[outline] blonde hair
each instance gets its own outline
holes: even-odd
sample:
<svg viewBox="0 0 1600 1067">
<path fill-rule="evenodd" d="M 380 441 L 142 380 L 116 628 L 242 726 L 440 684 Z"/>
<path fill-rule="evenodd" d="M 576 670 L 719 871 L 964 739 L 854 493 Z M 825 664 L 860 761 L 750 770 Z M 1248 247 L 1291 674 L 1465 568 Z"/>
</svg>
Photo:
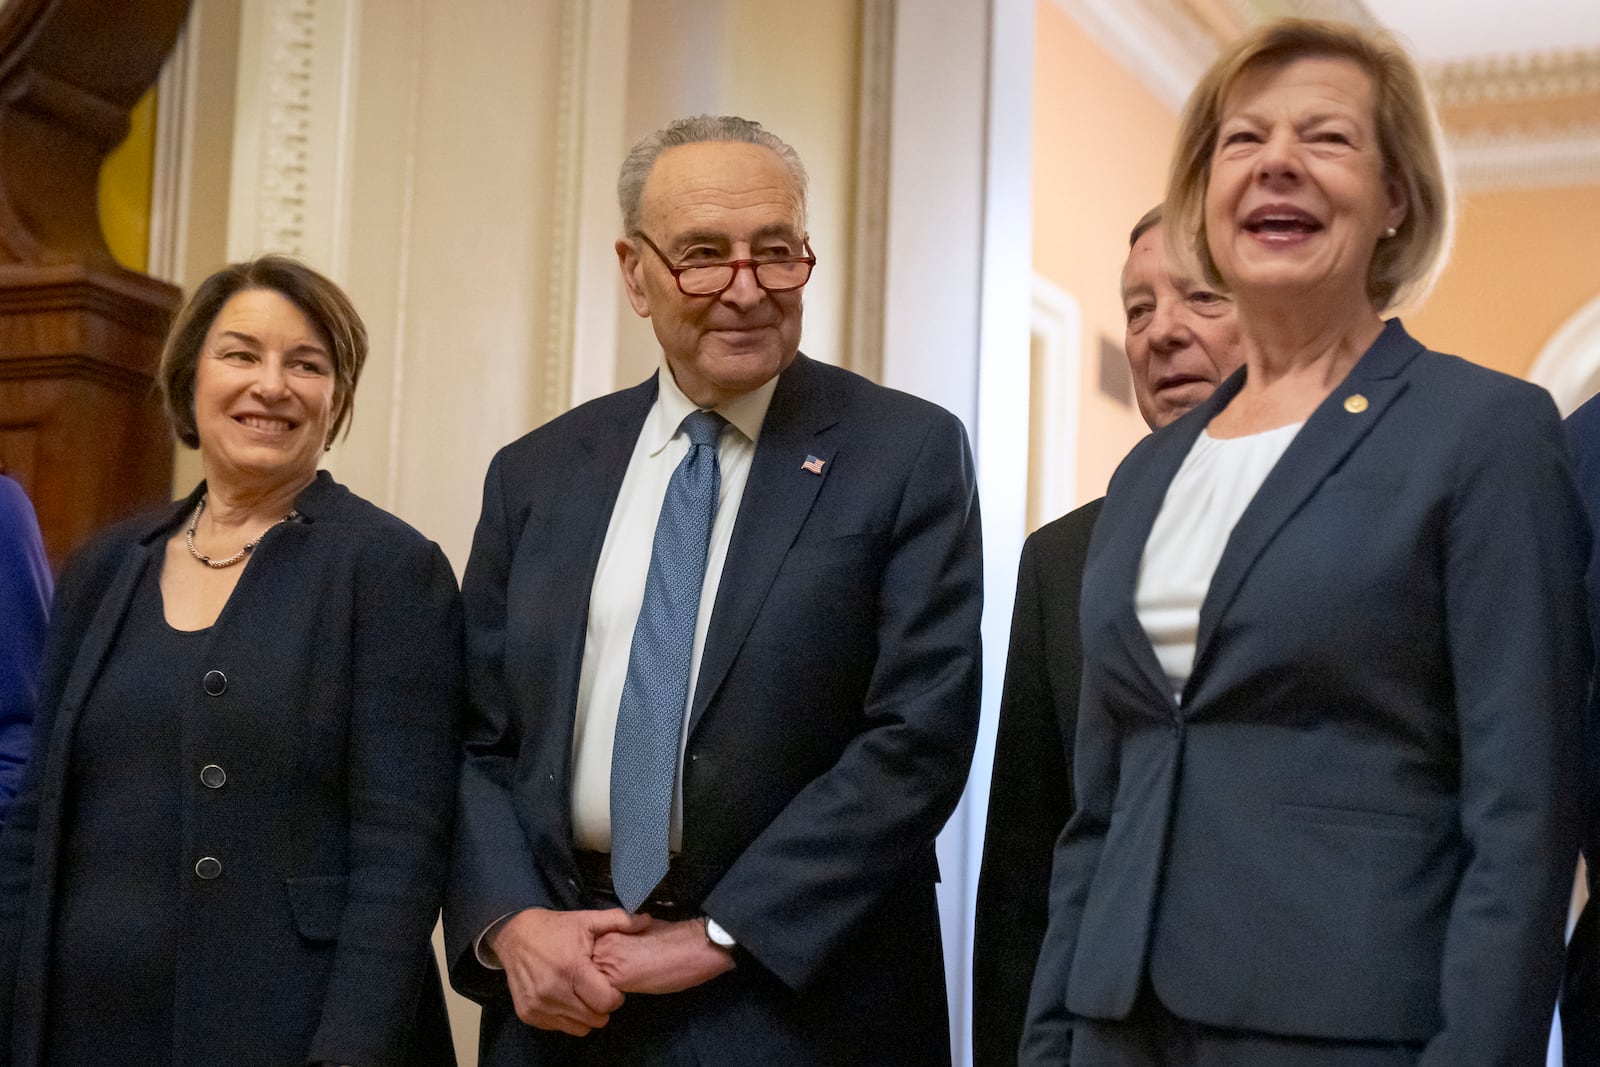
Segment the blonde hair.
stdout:
<svg viewBox="0 0 1600 1067">
<path fill-rule="evenodd" d="M 1207 280 L 1224 286 L 1211 253 L 1205 224 L 1205 200 L 1223 106 L 1243 74 L 1254 69 L 1281 67 L 1295 60 L 1314 57 L 1348 59 L 1364 69 L 1374 90 L 1374 118 L 1385 179 L 1399 183 L 1407 213 L 1395 236 L 1379 241 L 1369 267 L 1366 290 L 1373 307 L 1381 313 L 1424 298 L 1447 259 L 1453 232 L 1452 191 L 1442 161 L 1442 140 L 1437 117 L 1415 63 L 1390 33 L 1336 22 L 1304 19 L 1281 19 L 1265 24 L 1244 36 L 1215 61 L 1192 92 L 1182 115 L 1164 203 L 1168 240 L 1181 245 L 1187 238 Z"/>
</svg>

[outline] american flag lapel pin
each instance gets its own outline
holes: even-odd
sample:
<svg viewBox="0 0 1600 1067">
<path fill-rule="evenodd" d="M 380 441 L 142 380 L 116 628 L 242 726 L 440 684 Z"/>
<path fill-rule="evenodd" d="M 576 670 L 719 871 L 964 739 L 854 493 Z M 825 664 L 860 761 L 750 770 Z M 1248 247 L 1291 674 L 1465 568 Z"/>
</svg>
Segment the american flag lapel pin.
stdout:
<svg viewBox="0 0 1600 1067">
<path fill-rule="evenodd" d="M 814 475 L 821 475 L 826 461 L 813 455 L 809 454 L 801 465 L 802 469 Z"/>
</svg>

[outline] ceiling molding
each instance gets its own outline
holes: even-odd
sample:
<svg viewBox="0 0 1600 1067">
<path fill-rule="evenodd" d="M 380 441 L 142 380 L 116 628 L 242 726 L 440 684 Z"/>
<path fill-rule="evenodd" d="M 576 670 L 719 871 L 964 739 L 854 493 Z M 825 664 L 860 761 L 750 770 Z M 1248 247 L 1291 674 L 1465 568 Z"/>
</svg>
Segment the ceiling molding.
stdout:
<svg viewBox="0 0 1600 1067">
<path fill-rule="evenodd" d="M 1516 128 L 1449 136 L 1449 151 L 1454 162 L 1457 187 L 1463 193 L 1595 184 L 1600 186 L 1600 124 L 1562 128 Z"/>
<path fill-rule="evenodd" d="M 1159 100 L 1175 111 L 1180 110 L 1196 82 L 1218 52 L 1219 43 L 1182 0 L 1055 0 L 1056 6 L 1068 14 L 1119 63 L 1141 80 Z"/>
<path fill-rule="evenodd" d="M 1600 95 L 1600 49 L 1484 57 L 1430 65 L 1425 72 L 1441 107 L 1451 107 L 1493 103 L 1517 103 L 1555 98 Z"/>
<path fill-rule="evenodd" d="M 1459 189 L 1464 193 L 1600 183 L 1600 124 L 1553 122 L 1548 111 L 1541 117 L 1540 102 L 1600 96 L 1600 49 L 1501 56 L 1433 64 L 1424 71 L 1441 109 L 1462 108 L 1486 104 L 1518 104 L 1517 122 L 1489 127 L 1462 125 L 1463 114 L 1444 126 Z M 1367 26 L 1380 25 L 1361 0 L 1055 0 L 1088 34 L 1175 112 L 1181 109 L 1191 89 L 1231 34 L 1281 16 L 1332 18 Z"/>
<path fill-rule="evenodd" d="M 1380 26 L 1379 22 L 1360 0 L 1231 0 L 1246 25 L 1253 27 L 1279 17 L 1294 17 L 1333 20 L 1369 27 Z"/>
<path fill-rule="evenodd" d="M 1278 17 L 1289 16 L 1336 19 L 1368 26 L 1379 25 L 1360 0 L 1055 0 L 1056 5 L 1074 19 L 1089 35 L 1174 111 L 1180 111 L 1194 85 L 1225 44 L 1244 30 Z"/>
</svg>

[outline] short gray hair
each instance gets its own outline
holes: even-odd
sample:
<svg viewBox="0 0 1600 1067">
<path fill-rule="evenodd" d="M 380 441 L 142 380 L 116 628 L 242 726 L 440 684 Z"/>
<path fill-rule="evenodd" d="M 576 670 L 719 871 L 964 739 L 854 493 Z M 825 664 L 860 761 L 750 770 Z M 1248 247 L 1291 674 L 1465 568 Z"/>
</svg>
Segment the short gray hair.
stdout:
<svg viewBox="0 0 1600 1067">
<path fill-rule="evenodd" d="M 806 210 L 807 175 L 803 163 L 792 147 L 754 121 L 735 116 L 713 116 L 704 114 L 678 120 L 636 142 L 624 161 L 619 174 L 617 189 L 625 233 L 630 236 L 639 233 L 641 198 L 648 177 L 659 156 L 669 148 L 698 143 L 747 143 L 767 148 L 777 155 L 789 171 L 799 196 L 802 220 Z"/>
<path fill-rule="evenodd" d="M 1164 204 L 1158 204 L 1143 215 L 1134 226 L 1129 237 L 1129 247 L 1130 251 L 1136 246 L 1140 238 L 1163 222 Z"/>
</svg>

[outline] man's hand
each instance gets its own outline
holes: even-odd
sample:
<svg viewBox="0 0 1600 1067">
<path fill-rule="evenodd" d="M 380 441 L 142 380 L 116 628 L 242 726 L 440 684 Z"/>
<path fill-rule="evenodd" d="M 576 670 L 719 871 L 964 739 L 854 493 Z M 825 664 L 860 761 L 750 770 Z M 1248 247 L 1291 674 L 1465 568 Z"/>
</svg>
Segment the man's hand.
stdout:
<svg viewBox="0 0 1600 1067">
<path fill-rule="evenodd" d="M 735 965 L 732 953 L 708 943 L 702 919 L 674 922 L 649 920 L 643 930 L 611 932 L 596 938 L 592 959 L 599 971 L 615 990 L 626 993 L 664 994 L 678 992 L 704 983 L 732 969 Z"/>
<path fill-rule="evenodd" d="M 518 1018 L 531 1026 L 581 1036 L 606 1025 L 612 1012 L 623 1004 L 623 995 L 599 970 L 591 958 L 599 938 L 621 936 L 646 929 L 649 917 L 631 916 L 623 910 L 561 912 L 531 907 L 514 915 L 495 933 L 490 946 L 504 967 Z"/>
</svg>

